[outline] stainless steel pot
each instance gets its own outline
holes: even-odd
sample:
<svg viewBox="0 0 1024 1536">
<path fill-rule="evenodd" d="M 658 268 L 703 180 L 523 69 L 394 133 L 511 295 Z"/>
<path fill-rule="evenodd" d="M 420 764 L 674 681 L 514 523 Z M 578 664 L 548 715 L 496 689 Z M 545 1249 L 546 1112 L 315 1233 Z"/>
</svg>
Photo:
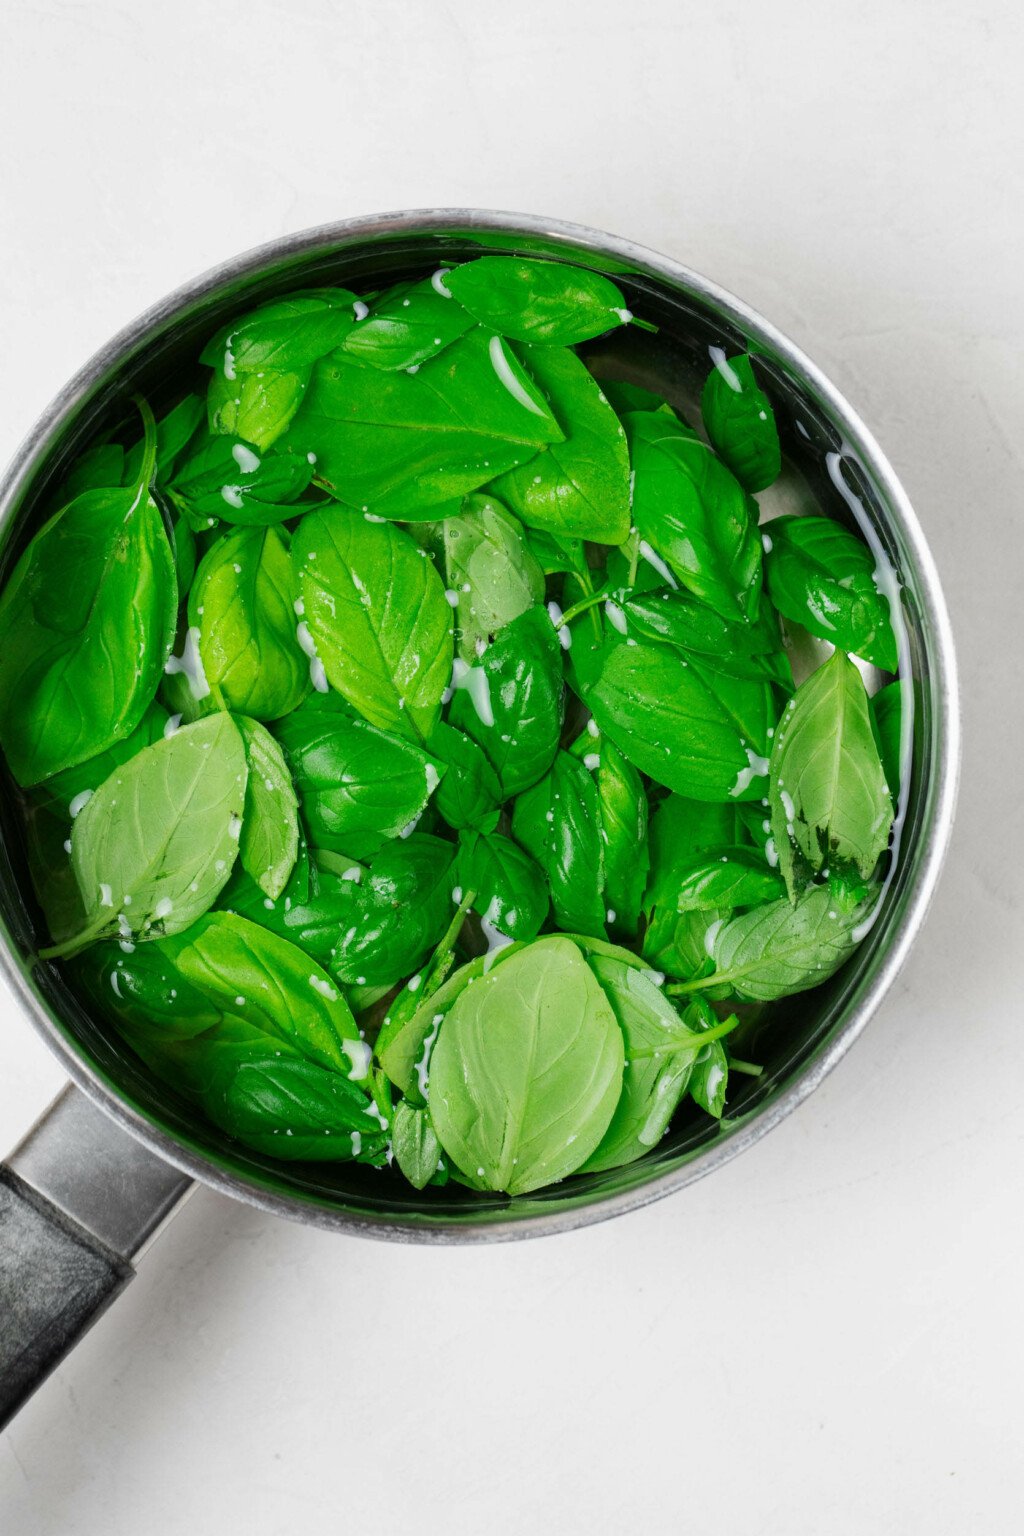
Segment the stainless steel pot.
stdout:
<svg viewBox="0 0 1024 1536">
<path fill-rule="evenodd" d="M 764 1076 L 744 1081 L 723 1123 L 685 1121 L 638 1165 L 576 1180 L 512 1203 L 453 1188 L 415 1193 L 376 1170 L 355 1166 L 282 1167 L 230 1142 L 156 1082 L 110 1031 L 86 1013 L 54 967 L 35 958 L 41 920 L 31 897 L 16 811 L 8 785 L 0 844 L 0 963 L 26 1014 L 69 1072 L 70 1085 L 0 1171 L 0 1420 L 12 1411 L 126 1283 L 145 1244 L 197 1179 L 277 1214 L 358 1235 L 446 1244 L 556 1233 L 628 1211 L 684 1187 L 752 1145 L 810 1094 L 865 1027 L 907 955 L 935 887 L 952 822 L 958 761 L 958 721 L 953 643 L 935 566 L 908 500 L 872 437 L 837 390 L 788 340 L 748 307 L 674 260 L 590 229 L 536 217 L 464 210 L 432 210 L 350 220 L 285 238 L 241 256 L 178 290 L 114 338 L 61 392 L 25 442 L 0 489 L 0 582 L 9 569 L 69 459 L 96 431 L 125 417 L 127 395 L 140 390 L 160 406 L 185 384 L 201 341 L 229 314 L 289 288 L 330 281 L 363 290 L 495 249 L 566 257 L 616 277 L 632 307 L 660 325 L 657 342 L 626 330 L 617 335 L 619 369 L 684 397 L 715 346 L 756 349 L 769 372 L 789 465 L 781 506 L 813 495 L 846 521 L 858 520 L 899 572 L 914 691 L 914 770 L 906 790 L 901 857 L 873 929 L 852 960 L 829 985 L 770 1014 L 756 1042 Z"/>
</svg>

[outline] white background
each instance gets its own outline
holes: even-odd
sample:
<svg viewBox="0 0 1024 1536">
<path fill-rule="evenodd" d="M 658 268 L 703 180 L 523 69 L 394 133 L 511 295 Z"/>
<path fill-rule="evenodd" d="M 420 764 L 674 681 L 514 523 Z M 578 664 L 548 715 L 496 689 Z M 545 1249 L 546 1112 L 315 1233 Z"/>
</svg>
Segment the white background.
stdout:
<svg viewBox="0 0 1024 1536">
<path fill-rule="evenodd" d="M 398 1247 L 318 1234 L 199 1190 L 154 1249 L 127 1294 L 0 1440 L 0 1526 L 7 1536 L 178 1536 L 409 1529 L 432 1533 L 756 1532 L 761 1536 L 1020 1531 L 1022 1496 L 1024 1040 L 1021 1018 L 1021 621 L 1024 296 L 1021 76 L 1024 42 L 1018 0 L 718 3 L 491 0 L 172 0 L 174 4 L 3 0 L 0 447 L 6 455 L 71 371 L 130 316 L 205 266 L 277 234 L 356 213 L 447 203 L 535 211 L 602 226 L 682 258 L 757 305 L 821 363 L 876 431 L 912 496 L 943 573 L 960 641 L 966 756 L 956 840 L 928 927 L 878 1019 L 821 1091 L 765 1143 L 703 1184 L 624 1220 L 538 1243 L 451 1251 Z M 0 1152 L 60 1085 L 61 1072 L 7 998 L 1 998 Z"/>
</svg>

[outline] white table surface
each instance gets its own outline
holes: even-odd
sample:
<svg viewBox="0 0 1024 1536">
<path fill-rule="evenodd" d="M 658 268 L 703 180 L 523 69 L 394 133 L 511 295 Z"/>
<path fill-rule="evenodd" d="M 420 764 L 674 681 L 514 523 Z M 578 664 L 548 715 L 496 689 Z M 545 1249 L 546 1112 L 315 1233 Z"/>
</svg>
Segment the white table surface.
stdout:
<svg viewBox="0 0 1024 1536">
<path fill-rule="evenodd" d="M 152 1250 L 131 1289 L 0 1439 L 0 1527 L 7 1536 L 178 1536 L 417 1529 L 425 1535 L 722 1531 L 773 1536 L 1020 1531 L 1024 1357 L 1022 920 L 1022 424 L 1022 28 L 1017 0 L 869 0 L 848 4 L 576 0 L 174 1 L 173 5 L 3 0 L 0 108 L 5 236 L 0 276 L 0 447 L 5 457 L 70 372 L 131 315 L 209 264 L 267 238 L 337 217 L 406 206 L 475 205 L 552 213 L 626 234 L 686 260 L 757 305 L 823 365 L 875 430 L 914 500 L 943 574 L 959 638 L 965 711 L 964 769 L 957 832 L 938 899 L 910 963 L 866 1036 L 813 1099 L 756 1149 L 698 1186 L 623 1220 L 539 1243 L 434 1251 L 328 1236 L 199 1190 Z M 0 1146 L 12 1144 L 62 1082 L 56 1063 L 3 995 Z"/>
</svg>

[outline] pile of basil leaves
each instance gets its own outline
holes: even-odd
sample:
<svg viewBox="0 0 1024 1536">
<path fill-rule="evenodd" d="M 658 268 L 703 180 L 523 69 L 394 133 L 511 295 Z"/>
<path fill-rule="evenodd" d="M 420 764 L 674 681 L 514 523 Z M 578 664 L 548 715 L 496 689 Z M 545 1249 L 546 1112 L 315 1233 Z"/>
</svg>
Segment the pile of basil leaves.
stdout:
<svg viewBox="0 0 1024 1536">
<path fill-rule="evenodd" d="M 103 441 L 78 457 L 56 511 L 27 546 L 0 600 L 0 740 L 23 797 L 33 873 L 58 960 L 154 1071 L 247 1146 L 280 1158 L 394 1163 L 416 1189 L 453 1178 L 475 1189 L 516 1193 L 639 1158 L 663 1136 L 684 1095 L 720 1117 L 732 1062 L 724 1042 L 744 1008 L 818 985 L 849 956 L 876 897 L 897 791 L 898 683 L 869 700 L 851 653 L 896 673 L 894 630 L 865 545 L 825 516 L 774 519 L 763 538 L 755 495 L 781 472 L 776 421 L 747 355 L 720 359 L 703 389 L 703 435 L 643 389 L 595 380 L 573 346 L 634 320 L 611 281 L 567 264 L 487 256 L 363 298 L 337 287 L 297 292 L 231 321 L 204 349 L 210 384 L 156 422 L 143 400 L 138 442 Z M 779 616 L 834 645 L 829 659 L 795 689 Z"/>
</svg>

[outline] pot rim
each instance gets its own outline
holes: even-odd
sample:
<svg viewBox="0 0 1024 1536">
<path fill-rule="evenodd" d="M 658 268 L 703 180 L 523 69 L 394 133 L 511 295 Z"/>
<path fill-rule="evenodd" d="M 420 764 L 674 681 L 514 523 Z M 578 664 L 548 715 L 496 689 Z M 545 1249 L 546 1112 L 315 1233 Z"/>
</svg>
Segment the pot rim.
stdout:
<svg viewBox="0 0 1024 1536">
<path fill-rule="evenodd" d="M 0 922 L 0 971 L 36 1029 L 77 1086 L 125 1130 L 168 1162 L 210 1187 L 278 1215 L 328 1229 L 393 1240 L 437 1243 L 501 1241 L 571 1230 L 632 1211 L 685 1187 L 741 1154 L 779 1124 L 819 1086 L 866 1027 L 901 968 L 922 925 L 936 887 L 952 829 L 960 760 L 960 726 L 954 639 L 934 560 L 906 493 L 874 437 L 838 389 L 789 338 L 749 305 L 681 262 L 638 244 L 584 225 L 544 216 L 478 209 L 436 208 L 363 216 L 316 226 L 255 246 L 184 283 L 132 321 L 98 350 L 60 391 L 27 434 L 0 483 L 0 533 L 25 484 L 49 450 L 56 432 L 110 369 L 131 354 L 174 315 L 230 282 L 292 257 L 352 244 L 365 237 L 458 232 L 534 237 L 635 265 L 646 273 L 680 284 L 739 323 L 745 332 L 763 341 L 815 390 L 882 488 L 921 577 L 916 594 L 933 639 L 929 685 L 938 745 L 929 788 L 930 811 L 917 846 L 917 865 L 902 913 L 886 935 L 887 944 L 868 983 L 825 1047 L 813 1055 L 779 1094 L 733 1134 L 711 1142 L 678 1168 L 657 1172 L 626 1190 L 597 1196 L 587 1203 L 516 1216 L 516 1208 L 457 1221 L 411 1213 L 368 1215 L 268 1190 L 189 1148 L 133 1108 L 71 1045 L 49 1016 Z"/>
</svg>

